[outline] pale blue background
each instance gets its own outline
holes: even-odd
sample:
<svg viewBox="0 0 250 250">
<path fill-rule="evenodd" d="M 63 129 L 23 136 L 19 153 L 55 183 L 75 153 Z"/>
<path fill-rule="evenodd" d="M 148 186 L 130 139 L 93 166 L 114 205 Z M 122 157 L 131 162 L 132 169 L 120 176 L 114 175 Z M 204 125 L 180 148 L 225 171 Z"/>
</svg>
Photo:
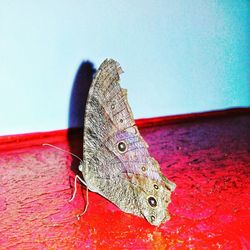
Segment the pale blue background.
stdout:
<svg viewBox="0 0 250 250">
<path fill-rule="evenodd" d="M 209 0 L 172 0 L 126 0 L 39 1 L 17 1 L 1 1 L 0 8 L 0 112 L 1 116 L 0 135 L 54 130 L 68 127 L 68 114 L 70 93 L 77 70 L 81 62 L 88 59 L 97 67 L 107 56 L 119 61 L 125 72 L 122 76 L 122 86 L 128 89 L 129 99 L 135 118 L 158 116 L 212 110 L 240 106 L 249 106 L 250 100 L 249 78 L 250 74 L 249 60 L 250 8 L 248 0 Z"/>
</svg>

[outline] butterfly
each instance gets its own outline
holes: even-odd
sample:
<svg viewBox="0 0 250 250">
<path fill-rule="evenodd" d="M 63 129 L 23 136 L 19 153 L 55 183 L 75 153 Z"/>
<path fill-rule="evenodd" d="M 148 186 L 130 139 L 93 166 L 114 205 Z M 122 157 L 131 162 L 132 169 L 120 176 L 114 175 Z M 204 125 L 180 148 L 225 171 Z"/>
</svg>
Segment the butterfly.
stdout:
<svg viewBox="0 0 250 250">
<path fill-rule="evenodd" d="M 119 63 L 112 59 L 106 59 L 100 66 L 96 73 L 89 90 L 85 111 L 84 130 L 83 160 L 79 166 L 83 179 L 79 176 L 75 176 L 84 183 L 90 191 L 96 192 L 113 203 L 123 211 L 138 216 L 145 218 L 150 224 L 158 226 L 170 218 L 167 207 L 170 202 L 170 197 L 171 193 L 175 188 L 175 184 L 167 179 L 161 172 L 159 164 L 148 152 L 148 145 L 142 137 L 135 123 L 131 109 L 128 103 L 127 95 L 127 91 L 119 85 L 120 75 L 123 71 Z"/>
</svg>

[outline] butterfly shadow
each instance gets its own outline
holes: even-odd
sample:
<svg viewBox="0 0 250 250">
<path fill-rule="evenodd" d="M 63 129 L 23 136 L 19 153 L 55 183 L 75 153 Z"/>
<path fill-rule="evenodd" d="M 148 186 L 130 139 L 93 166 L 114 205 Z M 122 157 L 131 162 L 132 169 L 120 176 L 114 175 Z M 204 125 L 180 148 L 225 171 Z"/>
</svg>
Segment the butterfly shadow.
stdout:
<svg viewBox="0 0 250 250">
<path fill-rule="evenodd" d="M 69 107 L 68 126 L 69 127 L 67 135 L 69 148 L 70 152 L 82 158 L 83 152 L 83 138 L 84 126 L 85 108 L 89 89 L 94 75 L 96 71 L 93 64 L 89 61 L 83 61 L 79 67 L 74 80 L 72 88 Z M 80 174 L 79 173 L 78 167 L 80 163 L 76 157 L 73 156 L 70 169 L 76 174 Z"/>
</svg>

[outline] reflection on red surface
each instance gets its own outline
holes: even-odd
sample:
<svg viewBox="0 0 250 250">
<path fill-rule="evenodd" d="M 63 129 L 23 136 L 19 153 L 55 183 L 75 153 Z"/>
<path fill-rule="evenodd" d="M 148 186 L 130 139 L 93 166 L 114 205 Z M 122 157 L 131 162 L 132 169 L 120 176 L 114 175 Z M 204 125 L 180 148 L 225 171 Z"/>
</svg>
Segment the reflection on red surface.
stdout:
<svg viewBox="0 0 250 250">
<path fill-rule="evenodd" d="M 42 146 L 28 146 L 29 140 L 25 140 L 24 136 L 17 139 L 23 142 L 24 147 L 14 147 L 1 144 L 3 150 L 0 154 L 0 249 L 175 249 L 250 249 L 250 214 L 249 210 L 250 198 L 250 181 L 249 177 L 250 157 L 249 151 L 250 133 L 250 117 L 245 114 L 228 117 L 207 119 L 198 121 L 141 128 L 141 133 L 149 144 L 152 155 L 160 162 L 163 173 L 178 185 L 172 196 L 172 202 L 169 207 L 171 220 L 159 227 L 152 226 L 143 219 L 123 212 L 102 197 L 94 193 L 89 193 L 90 204 L 87 213 L 78 221 L 75 215 L 83 210 L 85 203 L 85 188 L 78 188 L 77 196 L 71 204 L 68 201 L 72 193 L 69 177 L 75 177 L 70 169 L 71 157 L 66 153 Z M 65 130 L 54 133 L 52 137 L 46 137 L 46 142 L 54 144 L 69 151 Z M 41 136 L 36 138 L 36 142 L 40 142 L 45 138 Z"/>
</svg>

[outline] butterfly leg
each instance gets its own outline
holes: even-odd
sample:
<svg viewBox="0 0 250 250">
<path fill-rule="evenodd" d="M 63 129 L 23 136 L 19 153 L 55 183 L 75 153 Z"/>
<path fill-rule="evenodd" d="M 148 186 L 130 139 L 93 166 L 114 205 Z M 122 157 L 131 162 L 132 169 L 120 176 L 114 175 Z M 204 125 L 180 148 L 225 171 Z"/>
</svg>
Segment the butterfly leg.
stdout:
<svg viewBox="0 0 250 250">
<path fill-rule="evenodd" d="M 86 213 L 89 203 L 88 194 L 88 188 L 86 187 L 87 188 L 86 191 L 86 204 L 83 212 L 77 215 L 77 219 L 80 220 L 80 217 L 84 214 Z"/>
<path fill-rule="evenodd" d="M 72 196 L 70 200 L 68 201 L 70 202 L 74 199 L 77 191 L 77 180 L 78 180 L 85 185 L 87 189 L 86 192 L 86 203 L 84 211 L 78 215 L 77 216 L 78 221 L 82 215 L 86 213 L 89 203 L 88 196 L 88 189 L 87 185 L 83 179 L 81 179 L 81 177 L 77 175 L 76 174 L 74 181 L 74 191 Z"/>
<path fill-rule="evenodd" d="M 81 179 L 81 177 L 77 175 L 76 175 L 74 179 L 74 191 L 72 196 L 70 200 L 68 201 L 70 202 L 74 199 L 77 191 L 77 180 L 78 180 L 82 183 L 87 187 L 87 185 L 83 179 Z"/>
</svg>

